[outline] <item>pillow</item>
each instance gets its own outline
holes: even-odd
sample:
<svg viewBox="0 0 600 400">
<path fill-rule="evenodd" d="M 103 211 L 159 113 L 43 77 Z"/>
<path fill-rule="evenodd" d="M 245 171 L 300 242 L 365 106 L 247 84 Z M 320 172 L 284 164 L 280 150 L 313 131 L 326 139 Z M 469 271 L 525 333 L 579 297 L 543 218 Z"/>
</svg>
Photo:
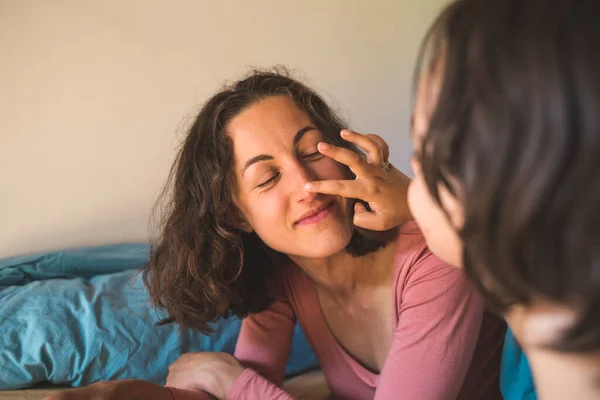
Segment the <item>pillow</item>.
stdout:
<svg viewBox="0 0 600 400">
<path fill-rule="evenodd" d="M 0 390 L 24 388 L 43 382 L 76 386 L 86 385 L 101 380 L 136 378 L 164 384 L 169 365 L 185 352 L 212 351 L 233 352 L 241 324 L 238 318 L 223 319 L 213 324 L 214 334 L 204 335 L 189 329 L 180 329 L 174 324 L 158 327 L 157 323 L 163 315 L 152 307 L 138 269 L 148 261 L 148 244 L 121 244 L 0 260 Z M 286 373 L 292 375 L 316 367 L 318 362 L 301 330 L 297 325 L 293 341 L 293 347 Z"/>
</svg>

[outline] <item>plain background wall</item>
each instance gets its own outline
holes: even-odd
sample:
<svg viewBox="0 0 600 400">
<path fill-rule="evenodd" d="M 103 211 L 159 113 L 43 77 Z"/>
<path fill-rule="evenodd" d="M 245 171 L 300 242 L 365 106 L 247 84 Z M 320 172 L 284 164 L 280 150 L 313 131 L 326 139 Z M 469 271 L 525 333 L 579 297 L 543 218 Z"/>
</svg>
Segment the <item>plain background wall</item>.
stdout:
<svg viewBox="0 0 600 400">
<path fill-rule="evenodd" d="M 411 150 L 408 129 L 411 106 L 412 72 L 421 38 L 445 0 L 300 0 L 207 1 L 199 0 L 156 1 L 138 0 L 0 0 L 0 257 L 30 252 L 95 244 L 146 240 L 149 211 L 166 177 L 175 149 L 196 109 L 228 79 L 238 77 L 251 66 L 287 65 L 321 94 L 359 131 L 379 133 L 391 144 L 393 162 L 406 173 Z"/>
</svg>

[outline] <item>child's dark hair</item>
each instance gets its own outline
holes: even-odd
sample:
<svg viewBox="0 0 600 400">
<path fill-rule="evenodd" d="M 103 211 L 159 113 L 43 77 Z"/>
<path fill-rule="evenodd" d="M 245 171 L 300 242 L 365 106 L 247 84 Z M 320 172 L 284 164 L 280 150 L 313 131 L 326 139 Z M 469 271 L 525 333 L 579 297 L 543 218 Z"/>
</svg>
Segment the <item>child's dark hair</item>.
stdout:
<svg viewBox="0 0 600 400">
<path fill-rule="evenodd" d="M 419 157 L 428 189 L 441 206 L 438 185 L 445 186 L 464 203 L 465 224 L 460 233 L 464 242 L 464 262 L 466 272 L 491 304 L 505 312 L 513 304 L 529 305 L 539 299 L 572 307 L 578 314 L 578 319 L 553 346 L 564 351 L 583 352 L 600 350 L 600 22 L 600 2 L 587 0 L 459 0 L 449 5 L 433 25 L 424 41 L 420 64 L 427 68 L 440 67 L 441 89 Z"/>
<path fill-rule="evenodd" d="M 272 96 L 288 96 L 309 116 L 313 123 L 323 134 L 328 143 L 358 151 L 353 145 L 341 139 L 339 133 L 346 126 L 327 104 L 311 89 L 291 77 L 283 67 L 267 71 L 254 70 L 246 77 L 226 87 L 207 101 L 199 112 L 182 145 L 171 170 L 169 180 L 153 212 L 159 219 L 158 236 L 152 244 L 150 264 L 143 270 L 143 277 L 154 303 L 160 308 L 166 309 L 168 316 L 162 323 L 174 322 L 205 332 L 210 332 L 210 323 L 231 313 L 240 316 L 265 310 L 272 298 L 267 288 L 290 260 L 268 248 L 255 233 L 248 234 L 231 225 L 231 212 L 238 212 L 232 200 L 235 183 L 232 171 L 233 149 L 230 138 L 225 131 L 229 121 L 245 109 L 263 99 Z M 379 249 L 397 236 L 397 230 L 377 232 L 356 228 L 347 249 L 351 255 L 360 256 Z M 355 178 L 348 168 L 348 179 Z"/>
</svg>

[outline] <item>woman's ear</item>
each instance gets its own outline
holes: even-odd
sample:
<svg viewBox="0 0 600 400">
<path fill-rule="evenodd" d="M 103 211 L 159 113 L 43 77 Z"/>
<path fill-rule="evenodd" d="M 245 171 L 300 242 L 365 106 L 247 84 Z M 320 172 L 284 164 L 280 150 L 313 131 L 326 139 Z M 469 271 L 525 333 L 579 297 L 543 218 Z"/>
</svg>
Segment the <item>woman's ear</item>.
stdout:
<svg viewBox="0 0 600 400">
<path fill-rule="evenodd" d="M 230 207 L 228 211 L 228 223 L 232 225 L 235 228 L 247 233 L 252 233 L 253 231 L 252 227 L 247 221 L 243 215 L 234 207 Z"/>
</svg>

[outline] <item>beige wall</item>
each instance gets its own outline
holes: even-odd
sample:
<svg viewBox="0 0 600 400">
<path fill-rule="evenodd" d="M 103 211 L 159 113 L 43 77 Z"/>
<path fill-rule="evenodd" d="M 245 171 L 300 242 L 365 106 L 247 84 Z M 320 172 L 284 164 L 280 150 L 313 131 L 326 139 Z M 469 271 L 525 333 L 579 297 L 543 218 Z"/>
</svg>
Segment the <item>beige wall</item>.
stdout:
<svg viewBox="0 0 600 400">
<path fill-rule="evenodd" d="M 270 0 L 237 1 L 55 0 L 0 0 L 0 257 L 28 252 L 93 244 L 146 239 L 149 210 L 165 178 L 174 151 L 190 114 L 228 78 L 238 76 L 249 66 L 268 66 L 278 62 L 293 68 L 337 107 L 356 129 L 382 134 L 392 144 L 392 160 L 406 172 L 410 151 L 408 128 L 412 68 L 420 40 L 443 0 L 310 0 L 296 1 Z"/>
</svg>

